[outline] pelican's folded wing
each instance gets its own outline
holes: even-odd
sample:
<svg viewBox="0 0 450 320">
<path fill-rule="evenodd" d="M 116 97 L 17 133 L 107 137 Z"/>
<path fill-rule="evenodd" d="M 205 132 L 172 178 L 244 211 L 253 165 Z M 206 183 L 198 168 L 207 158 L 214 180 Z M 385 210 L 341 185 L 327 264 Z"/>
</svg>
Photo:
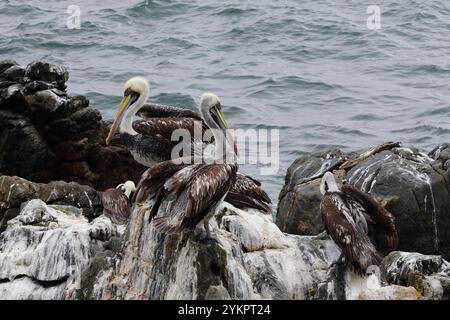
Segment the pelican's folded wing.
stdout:
<svg viewBox="0 0 450 320">
<path fill-rule="evenodd" d="M 154 222 L 155 228 L 161 232 L 169 234 L 182 232 L 184 230 L 192 229 L 209 214 L 211 209 L 224 197 L 234 180 L 233 178 L 238 166 L 231 164 L 210 164 L 187 167 L 180 171 L 165 182 L 165 189 L 169 192 L 176 192 L 178 196 L 171 209 L 169 215 L 154 218 Z"/>
<path fill-rule="evenodd" d="M 152 103 L 148 103 L 143 106 L 138 112 L 138 116 L 139 116 L 145 119 L 154 118 L 172 117 L 177 118 L 191 118 L 196 119 L 202 121 L 201 116 L 197 112 L 187 109 L 178 107 L 159 104 Z"/>
<path fill-rule="evenodd" d="M 131 209 L 131 205 L 130 201 L 126 195 L 121 191 L 117 189 L 109 189 L 101 193 L 101 199 L 103 207 L 103 213 L 108 217 L 115 223 L 120 224 L 126 224 L 130 217 Z"/>
<path fill-rule="evenodd" d="M 397 249 L 398 241 L 398 237 L 395 224 L 395 217 L 370 195 L 363 192 L 348 184 L 344 184 L 341 189 L 344 194 L 357 200 L 364 208 L 366 212 L 375 223 L 376 228 L 382 232 L 386 239 L 391 250 Z"/>
<path fill-rule="evenodd" d="M 175 162 L 171 160 L 167 160 L 156 164 L 148 168 L 142 175 L 132 199 L 132 203 L 139 203 L 145 201 L 154 197 L 159 190 L 162 190 L 164 184 L 168 179 L 188 165 L 180 161 Z"/>
<path fill-rule="evenodd" d="M 381 257 L 371 242 L 367 234 L 359 232 L 356 228 L 353 221 L 348 220 L 351 216 L 350 212 L 345 213 L 344 210 L 348 210 L 342 199 L 338 196 L 334 194 L 326 194 L 323 198 L 320 206 L 322 218 L 326 231 L 343 252 L 347 260 L 358 273 L 364 274 L 367 269 L 370 265 L 378 265 L 381 261 Z"/>
<path fill-rule="evenodd" d="M 236 177 L 236 181 L 231 187 L 225 199 L 225 201 L 240 209 L 249 208 L 253 208 L 261 211 L 270 215 L 271 211 L 270 203 L 271 205 L 271 200 L 265 191 L 261 187 L 261 183 L 254 179 L 249 176 L 238 173 Z"/>
<path fill-rule="evenodd" d="M 194 134 L 195 119 L 189 118 L 152 118 L 145 120 L 135 120 L 132 125 L 134 130 L 139 133 L 143 135 L 149 136 L 160 135 L 170 140 L 174 131 L 178 129 L 182 129 L 187 130 L 192 137 Z M 199 121 L 198 125 L 200 129 L 202 128 Z M 199 132 L 202 133 L 202 131 Z"/>
</svg>

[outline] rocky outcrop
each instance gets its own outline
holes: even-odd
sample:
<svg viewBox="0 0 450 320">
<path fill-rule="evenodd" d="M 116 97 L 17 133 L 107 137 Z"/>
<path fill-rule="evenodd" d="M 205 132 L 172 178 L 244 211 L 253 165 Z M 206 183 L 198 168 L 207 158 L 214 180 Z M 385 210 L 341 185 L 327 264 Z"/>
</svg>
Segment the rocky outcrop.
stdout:
<svg viewBox="0 0 450 320">
<path fill-rule="evenodd" d="M 102 215 L 94 219 L 87 219 L 80 208 L 59 204 L 46 204 L 41 200 L 35 199 L 23 203 L 19 214 L 7 222 L 7 228 L 0 236 L 0 299 L 425 299 L 448 298 L 449 263 L 438 256 L 426 256 L 414 253 L 395 252 L 386 257 L 380 269 L 374 267 L 367 276 L 362 277 L 348 270 L 341 264 L 333 264 L 341 252 L 325 233 L 315 236 L 290 235 L 281 232 L 268 216 L 256 211 L 243 211 L 226 204 L 212 222 L 213 230 L 218 240 L 199 240 L 191 234 L 165 236 L 156 232 L 148 221 L 149 207 L 136 207 L 125 231 Z"/>
<path fill-rule="evenodd" d="M 0 299 L 75 299 L 81 288 L 81 276 L 88 263 L 97 255 L 107 251 L 112 238 L 118 235 L 116 228 L 112 224 L 110 220 L 102 216 L 90 222 L 83 216 L 81 210 L 72 206 L 46 205 L 43 201 L 35 199 L 26 203 L 18 216 L 8 222 L 8 228 L 0 236 L 0 295 Z"/>
<path fill-rule="evenodd" d="M 428 256 L 417 253 L 399 252 L 391 252 L 384 260 L 384 266 L 386 270 L 387 281 L 398 285 L 414 287 L 421 295 L 424 299 L 445 300 L 450 300 L 450 263 L 446 261 L 440 256 Z"/>
<path fill-rule="evenodd" d="M 138 180 L 144 168 L 135 162 L 127 150 L 122 146 L 104 146 L 109 124 L 103 121 L 99 111 L 89 107 L 89 100 L 83 96 L 69 96 L 66 92 L 66 85 L 69 75 L 65 67 L 41 61 L 32 62 L 26 67 L 19 66 L 15 61 L 5 60 L 0 62 L 0 173 L 7 175 L 16 175 L 37 182 L 48 182 L 56 180 L 73 181 L 91 186 L 98 190 L 103 190 L 127 180 Z"/>
<path fill-rule="evenodd" d="M 340 254 L 339 250 L 326 234 L 315 236 L 303 236 L 284 234 L 272 223 L 271 218 L 256 211 L 248 212 L 225 205 L 224 209 L 213 221 L 217 241 L 198 241 L 190 234 L 166 236 L 156 233 L 152 225 L 147 223 L 149 211 L 144 208 L 137 209 L 133 212 L 131 221 L 123 241 L 123 246 L 116 258 L 95 262 L 92 266 L 96 273 L 89 272 L 89 295 L 83 298 L 100 299 L 277 299 L 417 299 L 421 297 L 415 288 L 381 283 L 379 274 L 366 277 L 360 277 L 342 266 L 338 269 L 330 267 Z"/>
<path fill-rule="evenodd" d="M 401 147 L 394 143 L 387 143 L 364 154 L 353 156 L 334 149 L 322 153 L 303 157 L 295 161 L 288 170 L 285 184 L 280 194 L 276 222 L 282 231 L 297 234 L 316 234 L 324 230 L 320 214 L 320 203 L 321 197 L 319 189 L 320 179 L 325 170 L 333 170 L 337 177 L 372 195 L 395 216 L 399 239 L 399 250 L 420 252 L 426 254 L 438 254 L 450 259 L 450 217 L 449 148 L 447 144 L 441 145 L 427 155 L 415 149 Z"/>
<path fill-rule="evenodd" d="M 85 298 L 102 299 L 206 299 L 216 297 L 238 299 L 264 298 L 269 299 L 311 299 L 314 295 L 318 283 L 324 280 L 328 266 L 338 255 L 338 249 L 328 238 L 292 236 L 283 234 L 267 217 L 257 212 L 247 212 L 226 206 L 212 223 L 218 241 L 198 241 L 190 234 L 165 236 L 156 232 L 151 224 L 147 223 L 149 211 L 144 208 L 137 208 L 133 211 L 131 220 L 125 235 L 120 255 L 96 275 L 94 280 L 89 281 L 93 287 L 90 296 Z"/>
<path fill-rule="evenodd" d="M 70 206 L 78 208 L 84 216 L 91 220 L 101 214 L 103 209 L 99 192 L 88 186 L 78 184 L 74 182 L 69 183 L 61 181 L 54 181 L 47 184 L 34 183 L 22 178 L 6 176 L 0 176 L 0 232 L 6 228 L 7 221 L 12 219 L 19 214 L 22 205 L 28 201 L 34 199 L 40 199 L 48 204 L 57 205 Z"/>
</svg>

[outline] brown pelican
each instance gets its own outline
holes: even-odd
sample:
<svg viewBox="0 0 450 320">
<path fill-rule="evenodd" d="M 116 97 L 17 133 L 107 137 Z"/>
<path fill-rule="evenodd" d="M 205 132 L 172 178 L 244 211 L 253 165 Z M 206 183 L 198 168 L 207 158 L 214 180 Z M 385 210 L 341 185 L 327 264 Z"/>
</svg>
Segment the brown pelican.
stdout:
<svg viewBox="0 0 450 320">
<path fill-rule="evenodd" d="M 115 188 L 111 188 L 106 190 L 102 192 L 101 199 L 103 207 L 103 214 L 109 218 L 113 223 L 120 224 L 126 224 L 130 217 L 131 209 L 132 205 L 131 204 L 130 197 L 136 190 L 134 182 L 130 181 L 126 181 L 125 183 L 120 184 Z"/>
<path fill-rule="evenodd" d="M 196 123 L 200 126 L 199 130 L 204 130 L 207 128 L 201 125 L 201 117 L 192 111 L 174 107 L 155 104 L 144 105 L 149 95 L 150 86 L 147 80 L 141 77 L 134 77 L 127 81 L 124 87 L 124 95 L 117 112 L 116 117 L 112 125 L 106 140 L 106 144 L 110 143 L 115 134 L 120 133 L 120 142 L 126 146 L 133 156 L 136 161 L 143 165 L 148 167 L 154 164 L 162 161 L 171 159 L 171 154 L 172 148 L 179 142 L 171 140 L 173 131 L 177 129 L 184 129 L 189 131 L 193 138 Z M 137 113 L 144 119 L 134 119 Z"/>
<path fill-rule="evenodd" d="M 395 249 L 398 243 L 398 239 L 393 215 L 385 209 L 374 199 L 370 195 L 366 194 L 347 184 L 345 184 L 339 189 L 332 172 L 326 172 L 321 180 L 320 189 L 323 196 L 320 206 L 322 218 L 325 228 L 327 232 L 342 251 L 341 257 L 345 256 L 347 264 L 360 274 L 364 274 L 370 265 L 379 265 L 382 259 L 375 246 L 371 241 L 369 237 L 369 227 L 373 225 L 378 234 L 384 236 L 391 250 Z"/>
<path fill-rule="evenodd" d="M 200 163 L 188 164 L 181 164 L 172 160 L 159 163 L 147 170 L 138 187 L 136 202 L 145 199 L 152 193 L 155 200 L 150 216 L 153 220 L 155 228 L 160 232 L 168 234 L 194 230 L 197 225 L 203 223 L 206 231 L 207 238 L 210 238 L 209 220 L 215 213 L 235 181 L 238 168 L 236 161 L 238 153 L 236 143 L 231 135 L 217 95 L 209 93 L 201 95 L 200 110 L 203 120 L 212 131 L 215 141 L 226 141 L 225 149 L 223 144 L 216 142 L 214 152 Z M 163 209 L 162 200 L 173 198 L 166 210 L 160 210 L 164 213 L 159 215 L 159 209 Z M 146 189 L 147 196 L 141 197 L 142 189 Z"/>
<path fill-rule="evenodd" d="M 145 103 L 149 95 L 149 85 L 146 79 L 137 76 L 127 81 L 124 88 L 124 96 L 118 109 L 116 117 L 106 140 L 107 145 L 116 133 L 120 133 L 121 143 L 127 146 L 136 161 L 148 167 L 162 161 L 167 161 L 171 159 L 171 151 L 178 141 L 171 141 L 173 131 L 177 129 L 186 129 L 194 136 L 195 125 L 201 126 L 202 134 L 209 128 L 199 114 L 193 111 L 176 107 Z M 271 200 L 261 187 L 260 183 L 248 176 L 238 173 L 235 186 L 234 184 L 225 200 L 239 209 L 254 208 L 267 213 L 271 212 Z M 133 120 L 136 114 L 145 119 Z M 192 156 L 195 146 L 191 146 Z M 207 146 L 203 145 L 200 150 L 204 150 Z M 215 142 L 213 137 L 210 142 Z"/>
</svg>

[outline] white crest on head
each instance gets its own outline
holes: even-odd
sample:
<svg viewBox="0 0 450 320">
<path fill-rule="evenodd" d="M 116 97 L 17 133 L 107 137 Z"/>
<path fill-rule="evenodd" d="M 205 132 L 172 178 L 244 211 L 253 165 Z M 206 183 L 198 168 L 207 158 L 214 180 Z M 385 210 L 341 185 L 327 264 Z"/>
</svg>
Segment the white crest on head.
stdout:
<svg viewBox="0 0 450 320">
<path fill-rule="evenodd" d="M 203 93 L 201 97 L 200 104 L 200 111 L 204 117 L 205 117 L 211 107 L 215 105 L 220 104 L 220 101 L 216 94 L 210 93 Z"/>
<path fill-rule="evenodd" d="M 140 94 L 141 96 L 143 95 L 147 95 L 150 89 L 150 85 L 148 80 L 142 77 L 138 76 L 130 79 L 125 83 L 124 88 L 124 92 L 128 89 L 130 89 L 135 92 Z"/>
<path fill-rule="evenodd" d="M 134 116 L 138 111 L 145 103 L 149 97 L 150 89 L 150 85 L 147 79 L 138 76 L 130 79 L 125 83 L 124 88 L 124 96 L 127 90 L 129 90 L 138 94 L 139 96 L 137 100 L 133 102 L 125 112 L 124 118 L 120 124 L 120 128 L 121 132 L 126 132 L 133 135 L 137 134 L 132 127 L 132 123 L 134 119 Z"/>
<path fill-rule="evenodd" d="M 326 192 L 337 192 L 340 190 L 339 189 L 334 176 L 331 172 L 330 173 L 329 171 L 325 173 L 321 180 L 320 187 L 320 191 L 323 196 Z"/>
</svg>

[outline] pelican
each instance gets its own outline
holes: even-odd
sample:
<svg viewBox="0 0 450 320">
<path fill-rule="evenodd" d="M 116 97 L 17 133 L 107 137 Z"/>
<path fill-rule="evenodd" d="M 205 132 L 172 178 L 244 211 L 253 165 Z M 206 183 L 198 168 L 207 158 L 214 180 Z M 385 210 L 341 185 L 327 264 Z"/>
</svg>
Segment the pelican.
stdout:
<svg viewBox="0 0 450 320">
<path fill-rule="evenodd" d="M 394 216 L 380 205 L 375 199 L 368 195 L 347 184 L 343 184 L 340 190 L 335 180 L 334 175 L 330 172 L 326 172 L 321 180 L 320 189 L 323 196 L 320 206 L 322 218 L 325 228 L 327 232 L 342 251 L 339 261 L 345 255 L 346 263 L 362 276 L 370 265 L 380 265 L 382 258 L 369 237 L 369 227 L 373 226 L 378 235 L 384 237 L 391 251 L 397 247 L 398 241 Z"/>
<path fill-rule="evenodd" d="M 124 95 L 106 140 L 106 144 L 109 144 L 114 136 L 119 132 L 121 143 L 127 147 L 136 161 L 145 166 L 150 167 L 157 163 L 171 159 L 171 151 L 178 141 L 171 141 L 173 131 L 177 129 L 184 129 L 189 131 L 193 138 L 196 126 L 200 126 L 203 134 L 208 128 L 202 116 L 193 111 L 176 107 L 153 104 L 146 104 L 149 94 L 150 86 L 147 80 L 141 77 L 134 77 L 127 81 L 124 87 Z M 228 194 L 226 201 L 239 209 L 250 208 L 260 210 L 267 214 L 271 213 L 271 200 L 261 187 L 260 182 L 246 175 L 238 173 L 235 183 Z M 188 141 L 196 143 L 202 143 L 201 152 L 209 146 L 201 141 Z M 195 146 L 191 146 L 191 156 L 194 156 Z M 144 118 L 134 120 L 136 114 Z M 210 140 L 211 144 L 216 141 L 214 137 Z"/>
<path fill-rule="evenodd" d="M 210 154 L 208 159 L 203 159 L 201 163 L 185 164 L 171 160 L 159 163 L 149 168 L 144 174 L 138 187 L 136 202 L 145 199 L 152 193 L 155 200 L 150 216 L 156 229 L 160 232 L 167 234 L 179 233 L 193 230 L 199 225 L 203 224 L 205 229 L 207 238 L 211 238 L 209 220 L 217 211 L 235 181 L 238 168 L 237 160 L 238 152 L 237 146 L 229 130 L 228 124 L 222 111 L 220 102 L 217 96 L 211 93 L 206 93 L 201 96 L 200 112 L 205 123 L 212 131 L 215 141 L 226 141 L 225 149 L 223 144 L 216 143 L 214 151 Z M 164 199 L 173 199 L 164 211 L 161 204 Z M 141 197 L 143 190 L 146 195 Z M 164 212 L 161 216 L 159 210 Z"/>
<path fill-rule="evenodd" d="M 134 182 L 130 181 L 126 181 L 125 183 L 120 184 L 115 188 L 111 188 L 104 191 L 101 195 L 101 199 L 103 207 L 103 214 L 108 217 L 109 217 L 112 222 L 118 224 L 126 224 L 130 217 L 131 209 L 132 205 L 130 199 L 131 195 L 135 192 L 136 188 Z"/>
</svg>

